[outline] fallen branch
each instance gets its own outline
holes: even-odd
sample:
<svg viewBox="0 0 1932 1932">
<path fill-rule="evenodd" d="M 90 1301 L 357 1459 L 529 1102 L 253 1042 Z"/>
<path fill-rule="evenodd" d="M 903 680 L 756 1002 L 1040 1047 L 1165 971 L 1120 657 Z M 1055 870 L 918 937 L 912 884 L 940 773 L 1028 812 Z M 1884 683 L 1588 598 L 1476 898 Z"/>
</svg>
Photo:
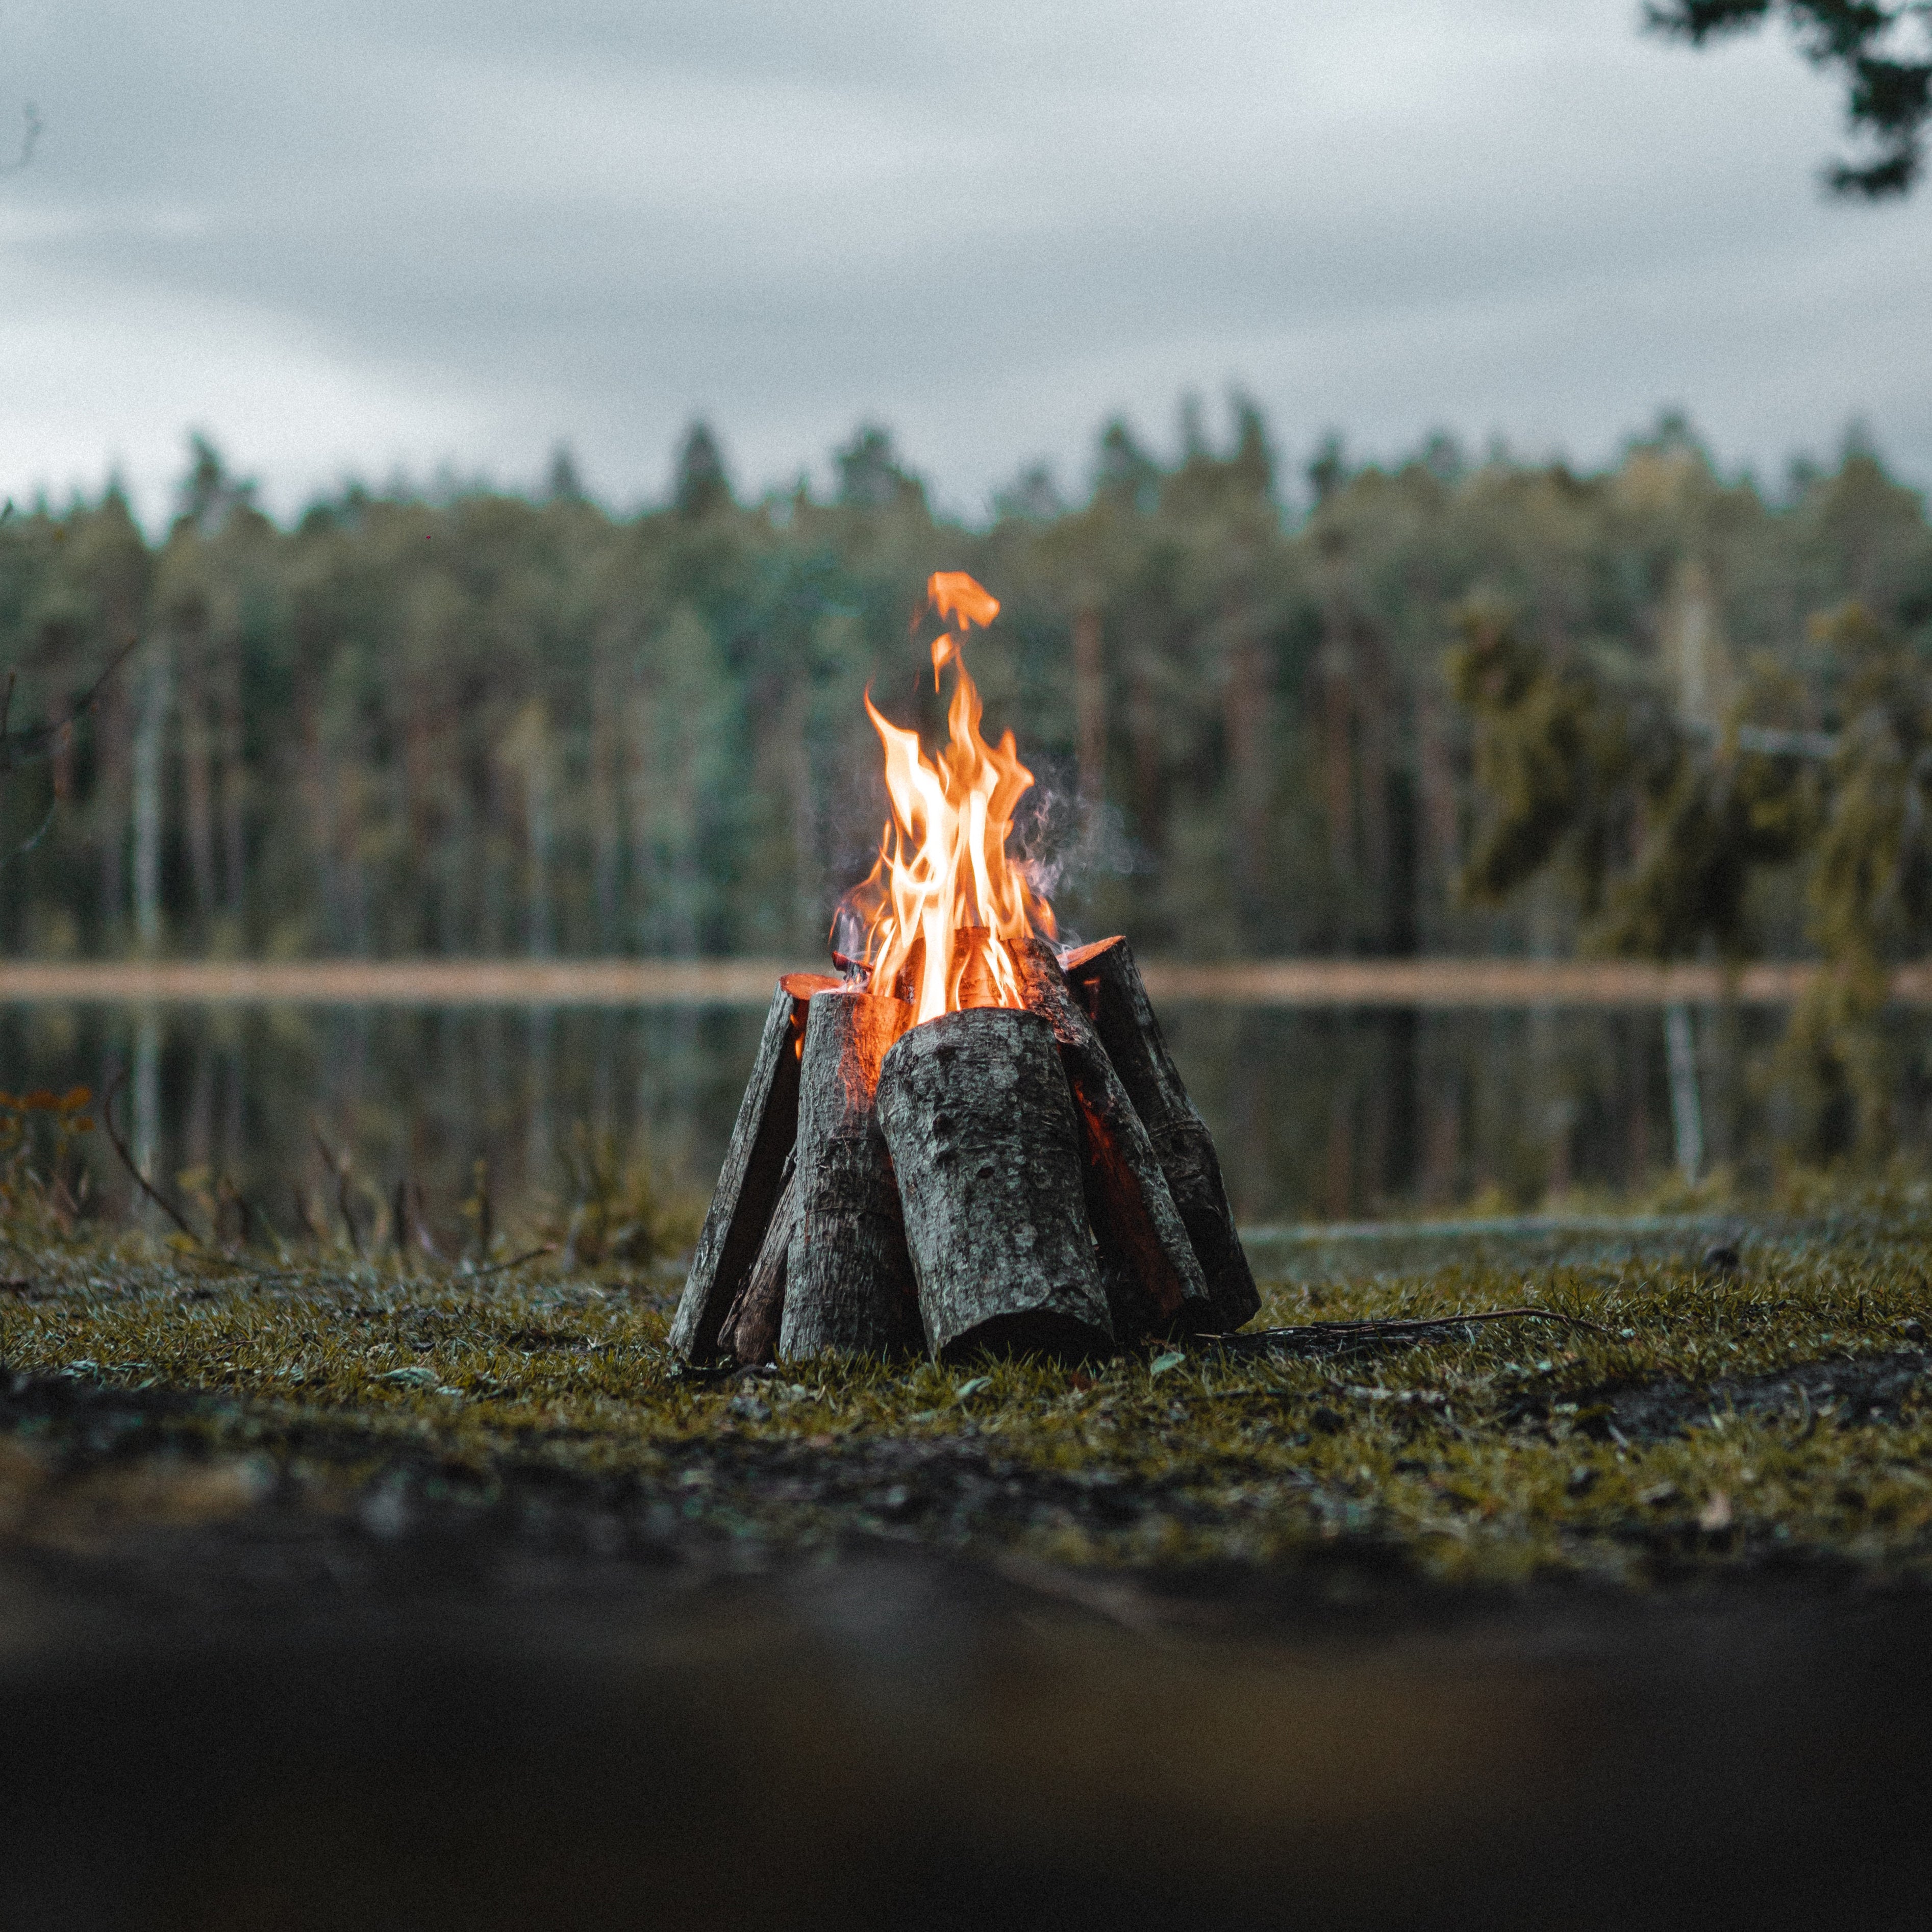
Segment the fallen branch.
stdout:
<svg viewBox="0 0 1932 1932">
<path fill-rule="evenodd" d="M 1489 1322 L 1538 1318 L 1582 1329 L 1614 1340 L 1614 1331 L 1588 1319 L 1544 1308 L 1524 1306 L 1432 1318 L 1388 1318 L 1313 1322 L 1282 1328 L 1199 1338 L 1234 1353 L 1250 1353 L 1343 1346 L 1352 1342 L 1412 1340 Z"/>
</svg>

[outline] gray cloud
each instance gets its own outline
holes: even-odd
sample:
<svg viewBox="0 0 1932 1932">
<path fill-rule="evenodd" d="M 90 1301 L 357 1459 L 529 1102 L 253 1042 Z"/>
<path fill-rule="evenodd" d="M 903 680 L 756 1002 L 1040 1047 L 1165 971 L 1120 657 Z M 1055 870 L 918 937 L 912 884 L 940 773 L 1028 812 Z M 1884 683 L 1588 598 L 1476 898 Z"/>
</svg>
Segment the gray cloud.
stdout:
<svg viewBox="0 0 1932 1932">
<path fill-rule="evenodd" d="M 992 484 L 1042 455 L 1077 478 L 1100 418 L 1121 408 L 1163 430 L 1183 388 L 1246 388 L 1294 448 L 1332 424 L 1370 453 L 1410 448 L 1433 425 L 1598 460 L 1664 404 L 1687 405 L 1725 458 L 1772 467 L 1861 415 L 1908 474 L 1932 477 L 1932 388 L 1921 344 L 1932 300 L 1931 200 L 1874 211 L 1821 203 L 1814 170 L 1835 135 L 1829 92 L 1774 40 L 1696 57 L 1640 38 L 1622 0 L 1392 0 L 1372 5 L 1073 0 L 1052 10 L 998 0 L 974 10 L 832 0 L 808 10 L 739 0 L 653 7 L 583 0 L 560 19 L 511 0 L 354 0 L 307 12 L 190 0 L 167 8 L 42 0 L 0 11 L 0 83 L 36 100 L 49 128 L 34 166 L 0 190 L 0 488 L 93 481 L 117 460 L 155 512 L 190 422 L 208 427 L 286 504 L 350 468 L 535 475 L 556 437 L 572 440 L 594 484 L 622 502 L 659 490 L 672 440 L 694 411 L 716 419 L 746 482 L 783 482 L 868 414 L 887 419 L 946 501 L 976 512 Z"/>
</svg>

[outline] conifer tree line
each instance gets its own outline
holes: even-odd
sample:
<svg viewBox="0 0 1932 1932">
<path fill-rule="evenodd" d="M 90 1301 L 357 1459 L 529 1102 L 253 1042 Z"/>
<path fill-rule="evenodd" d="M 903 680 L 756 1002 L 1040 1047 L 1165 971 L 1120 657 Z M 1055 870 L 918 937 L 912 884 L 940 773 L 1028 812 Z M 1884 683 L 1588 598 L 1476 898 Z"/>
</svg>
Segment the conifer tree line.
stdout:
<svg viewBox="0 0 1932 1932">
<path fill-rule="evenodd" d="M 1043 472 L 1025 474 L 973 526 L 941 517 L 884 430 L 865 428 L 836 454 L 835 489 L 740 498 L 710 432 L 688 433 L 662 506 L 620 518 L 586 497 L 566 460 L 538 495 L 345 489 L 281 526 L 199 440 L 170 529 L 150 542 L 122 495 L 16 509 L 0 524 L 0 664 L 16 673 L 11 718 L 62 724 L 124 640 L 140 641 L 88 716 L 0 790 L 0 946 L 16 956 L 818 954 L 838 896 L 866 870 L 884 813 L 878 749 L 860 699 L 932 731 L 940 717 L 915 617 L 932 570 L 970 570 L 1005 607 L 970 656 L 994 731 L 1010 724 L 1041 783 L 1025 836 L 1055 902 L 1076 931 L 1128 930 L 1145 952 L 1198 956 L 1563 950 L 1591 908 L 1541 887 L 1492 905 L 1464 889 L 1472 856 L 1496 869 L 1472 764 L 1478 734 L 1449 675 L 1471 611 L 1485 613 L 1553 664 L 1587 666 L 1692 728 L 1720 731 L 1736 693 L 1776 683 L 1785 728 L 1829 725 L 1837 646 L 1816 620 L 1852 605 L 1910 656 L 1932 647 L 1932 536 L 1923 501 L 1859 445 L 1775 491 L 1720 473 L 1680 422 L 1667 420 L 1600 473 L 1495 458 L 1472 464 L 1440 436 L 1402 464 L 1357 466 L 1334 442 L 1286 475 L 1259 413 L 1240 402 L 1219 435 L 1190 416 L 1178 453 L 1162 458 L 1117 422 L 1098 438 L 1090 492 L 1070 506 Z M 1772 868 L 1752 888 L 1762 946 L 1799 952 L 1810 944 L 1799 886 Z"/>
</svg>

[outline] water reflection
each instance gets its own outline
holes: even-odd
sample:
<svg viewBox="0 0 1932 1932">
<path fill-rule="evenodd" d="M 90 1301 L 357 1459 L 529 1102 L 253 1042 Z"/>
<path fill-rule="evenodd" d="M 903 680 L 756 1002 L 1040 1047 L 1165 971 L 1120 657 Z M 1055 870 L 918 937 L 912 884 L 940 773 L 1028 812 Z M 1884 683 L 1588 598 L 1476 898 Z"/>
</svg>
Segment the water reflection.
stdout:
<svg viewBox="0 0 1932 1932">
<path fill-rule="evenodd" d="M 753 1008 L 391 1007 L 17 1007 L 0 1010 L 0 1084 L 105 1087 L 118 1070 L 128 1075 L 122 1119 L 149 1172 L 225 1179 L 279 1228 L 299 1224 L 297 1190 L 319 1180 L 316 1134 L 352 1150 L 358 1170 L 385 1191 L 407 1175 L 446 1217 L 484 1162 L 500 1203 L 568 1194 L 568 1154 L 586 1133 L 704 1193 L 716 1175 L 763 1017 Z M 1479 1199 L 1519 1206 L 1574 1190 L 1636 1191 L 1670 1170 L 1677 1153 L 1664 1015 L 1659 1009 L 1444 1011 L 1292 1009 L 1177 1003 L 1163 1016 L 1176 1060 L 1217 1138 L 1236 1210 L 1244 1222 L 1347 1220 L 1411 1208 L 1449 1208 Z M 1765 1070 L 1783 1019 L 1776 1011 L 1700 1010 L 1694 1035 L 1705 1154 L 1712 1162 L 1769 1171 L 1778 1111 Z M 130 1210 L 130 1188 L 104 1144 L 95 1149 L 93 1186 L 116 1212 Z"/>
</svg>

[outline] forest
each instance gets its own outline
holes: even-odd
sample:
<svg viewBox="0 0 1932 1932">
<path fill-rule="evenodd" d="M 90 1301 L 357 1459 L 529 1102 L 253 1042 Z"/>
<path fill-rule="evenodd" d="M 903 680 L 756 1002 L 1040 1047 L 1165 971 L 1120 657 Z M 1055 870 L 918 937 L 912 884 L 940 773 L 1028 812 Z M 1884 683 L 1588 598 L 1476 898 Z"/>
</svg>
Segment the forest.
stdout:
<svg viewBox="0 0 1932 1932">
<path fill-rule="evenodd" d="M 543 492 L 344 488 L 283 526 L 198 437 L 166 536 L 152 541 L 121 494 L 13 508 L 0 524 L 0 661 L 14 670 L 11 719 L 53 724 L 52 756 L 8 780 L 0 947 L 38 957 L 820 955 L 836 899 L 866 871 L 885 814 L 863 691 L 902 723 L 938 722 L 917 620 L 929 572 L 968 569 L 1005 608 L 971 654 L 992 731 L 1011 725 L 1039 782 L 1022 835 L 1068 931 L 1130 930 L 1143 952 L 1181 956 L 1563 952 L 1577 940 L 1580 902 L 1550 882 L 1487 900 L 1467 889 L 1483 806 L 1473 778 L 1476 725 L 1444 668 L 1473 612 L 1489 614 L 1541 652 L 1642 688 L 1677 719 L 1718 730 L 1735 692 L 1775 677 L 1792 728 L 1826 722 L 1834 649 L 1818 621 L 1853 604 L 1910 648 L 1932 647 L 1932 533 L 1923 501 L 1856 434 L 1832 464 L 1796 464 L 1780 488 L 1721 473 L 1682 420 L 1667 416 L 1600 472 L 1462 453 L 1442 436 L 1398 465 L 1356 465 L 1333 439 L 1291 475 L 1257 411 L 1237 399 L 1218 434 L 1189 412 L 1178 453 L 1163 458 L 1118 420 L 1099 435 L 1084 500 L 1066 502 L 1044 470 L 1024 473 L 977 524 L 942 516 L 885 430 L 862 426 L 835 455 L 836 487 L 740 498 L 712 433 L 694 424 L 676 453 L 665 502 L 621 517 L 590 499 L 562 452 Z M 1811 944 L 1796 887 L 1772 879 L 1760 892 L 1757 950 L 1802 953 Z M 74 715 L 101 670 L 138 640 L 86 717 Z"/>
</svg>

